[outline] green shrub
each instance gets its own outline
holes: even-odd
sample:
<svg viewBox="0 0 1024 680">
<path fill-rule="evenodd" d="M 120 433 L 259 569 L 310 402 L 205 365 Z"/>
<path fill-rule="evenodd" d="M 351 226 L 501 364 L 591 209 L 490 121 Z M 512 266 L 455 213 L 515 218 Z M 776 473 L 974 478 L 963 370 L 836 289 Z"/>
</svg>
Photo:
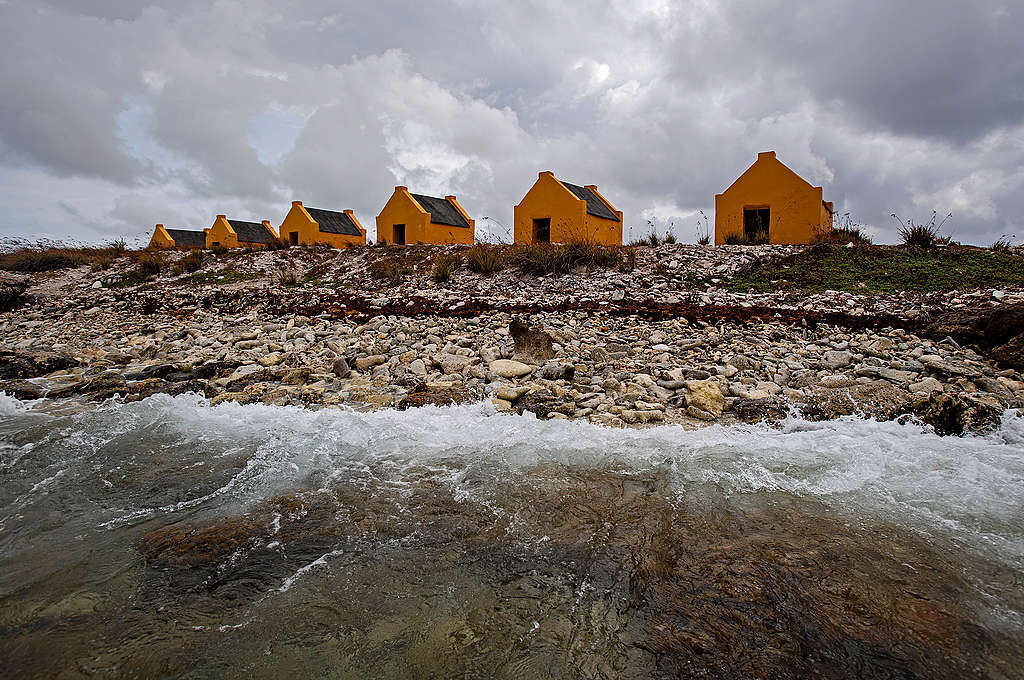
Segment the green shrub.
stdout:
<svg viewBox="0 0 1024 680">
<path fill-rule="evenodd" d="M 504 258 L 500 250 L 494 246 L 482 245 L 476 245 L 468 248 L 465 254 L 467 266 L 471 271 L 488 276 L 493 274 L 503 269 L 506 263 Z"/>
<path fill-rule="evenodd" d="M 112 266 L 115 260 L 113 257 L 101 255 L 92 260 L 91 270 L 95 272 L 109 270 Z"/>
<path fill-rule="evenodd" d="M 272 251 L 276 251 L 288 249 L 290 245 L 289 241 L 285 238 L 277 238 L 273 239 L 266 244 L 266 249 Z"/>
<path fill-rule="evenodd" d="M 163 258 L 159 254 L 151 253 L 145 253 L 139 257 L 136 267 L 141 274 L 147 278 L 158 275 L 165 265 Z"/>
<path fill-rule="evenodd" d="M 222 245 L 218 244 L 211 247 L 210 251 L 216 256 L 221 256 L 225 255 L 229 252 L 227 247 Z"/>
<path fill-rule="evenodd" d="M 701 216 L 697 221 L 697 243 L 700 245 L 710 245 L 711 241 L 711 232 L 708 219 L 705 213 L 701 210 L 699 211 Z"/>
<path fill-rule="evenodd" d="M 850 243 L 857 245 L 872 245 L 872 240 L 860 227 L 854 226 L 845 226 L 843 227 L 835 227 L 829 231 L 816 234 L 812 243 L 838 244 L 843 245 Z"/>
<path fill-rule="evenodd" d="M 724 243 L 728 245 L 748 245 L 749 242 L 745 234 L 738 232 L 731 232 L 725 236 Z"/>
<path fill-rule="evenodd" d="M 461 256 L 457 253 L 443 253 L 434 258 L 432 274 L 433 278 L 436 282 L 447 282 L 451 277 L 452 272 L 460 266 L 461 262 Z"/>
<path fill-rule="evenodd" d="M 939 234 L 937 230 L 934 226 L 926 224 L 912 224 L 905 227 L 901 227 L 899 231 L 899 235 L 904 245 L 911 248 L 930 249 L 936 247 L 939 242 Z"/>
</svg>

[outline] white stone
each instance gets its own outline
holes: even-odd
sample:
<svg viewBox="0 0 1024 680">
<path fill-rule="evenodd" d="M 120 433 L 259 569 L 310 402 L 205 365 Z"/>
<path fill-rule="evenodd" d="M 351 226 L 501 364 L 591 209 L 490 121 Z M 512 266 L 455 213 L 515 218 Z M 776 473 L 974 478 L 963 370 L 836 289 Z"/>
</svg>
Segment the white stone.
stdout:
<svg viewBox="0 0 1024 680">
<path fill-rule="evenodd" d="M 500 359 L 494 361 L 489 364 L 489 370 L 503 378 L 516 378 L 525 376 L 529 374 L 533 371 L 533 367 L 518 361 L 506 359 Z"/>
</svg>

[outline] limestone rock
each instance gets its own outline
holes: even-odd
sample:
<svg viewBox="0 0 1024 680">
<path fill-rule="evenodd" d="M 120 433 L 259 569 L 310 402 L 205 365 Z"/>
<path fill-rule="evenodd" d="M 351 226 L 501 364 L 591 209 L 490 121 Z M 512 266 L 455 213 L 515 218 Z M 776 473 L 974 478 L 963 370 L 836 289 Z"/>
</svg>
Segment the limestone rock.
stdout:
<svg viewBox="0 0 1024 680">
<path fill-rule="evenodd" d="M 380 355 L 371 355 L 369 356 L 356 358 L 355 360 L 356 370 L 364 371 L 384 363 L 387 361 L 387 357 Z"/>
<path fill-rule="evenodd" d="M 490 363 L 489 370 L 503 378 L 518 378 L 528 375 L 533 371 L 533 367 L 519 361 L 506 359 L 499 359 Z"/>
<path fill-rule="evenodd" d="M 709 379 L 701 381 L 693 380 L 685 381 L 686 394 L 685 402 L 688 407 L 695 407 L 716 417 L 720 417 L 724 409 L 725 400 L 717 381 Z"/>
</svg>

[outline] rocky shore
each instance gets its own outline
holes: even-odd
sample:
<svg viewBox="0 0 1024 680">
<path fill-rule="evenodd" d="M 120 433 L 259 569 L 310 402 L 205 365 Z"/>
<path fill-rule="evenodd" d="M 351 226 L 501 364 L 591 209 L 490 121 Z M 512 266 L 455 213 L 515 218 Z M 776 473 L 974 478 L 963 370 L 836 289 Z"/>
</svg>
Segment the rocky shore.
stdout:
<svg viewBox="0 0 1024 680">
<path fill-rule="evenodd" d="M 172 273 L 183 253 L 166 254 L 167 266 L 151 281 L 127 285 L 123 279 L 133 265 L 129 257 L 96 271 L 87 266 L 25 278 L 8 275 L 11 286 L 27 286 L 22 304 L 0 315 L 0 390 L 23 399 L 141 399 L 152 394 L 198 392 L 217 404 L 227 401 L 311 407 L 402 408 L 489 400 L 499 412 L 533 413 L 539 418 L 579 418 L 610 426 L 676 423 L 688 426 L 779 420 L 794 412 L 815 420 L 858 414 L 879 419 L 916 418 L 946 435 L 985 429 L 1024 404 L 1021 347 L 1024 336 L 1024 290 L 1014 286 L 960 291 L 866 295 L 832 291 L 808 295 L 790 289 L 757 294 L 730 291 L 723 283 L 738 272 L 800 252 L 795 247 L 709 247 L 672 244 L 638 249 L 631 267 L 535 276 L 508 269 L 486 276 L 461 267 L 444 283 L 433 280 L 430 263 L 443 248 L 409 248 L 398 274 L 387 281 L 374 274 L 374 262 L 396 255 L 381 248 L 307 249 L 206 256 L 197 271 Z"/>
</svg>

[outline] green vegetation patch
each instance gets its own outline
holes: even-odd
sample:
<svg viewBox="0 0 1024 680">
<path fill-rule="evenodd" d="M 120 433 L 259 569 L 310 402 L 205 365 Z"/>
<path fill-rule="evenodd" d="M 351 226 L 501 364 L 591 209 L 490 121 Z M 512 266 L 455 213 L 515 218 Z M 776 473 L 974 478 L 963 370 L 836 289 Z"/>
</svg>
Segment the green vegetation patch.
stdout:
<svg viewBox="0 0 1024 680">
<path fill-rule="evenodd" d="M 1024 258 L 987 249 L 959 246 L 928 250 L 875 246 L 860 246 L 850 247 L 822 244 L 810 248 L 794 256 L 759 266 L 723 282 L 724 288 L 734 291 L 770 292 L 776 290 L 795 289 L 811 292 L 838 290 L 857 293 L 927 292 L 1024 284 Z"/>
<path fill-rule="evenodd" d="M 200 272 L 173 282 L 173 283 L 178 284 L 194 286 L 203 285 L 226 285 L 260 278 L 264 275 L 260 272 L 246 272 L 238 270 L 232 267 L 228 267 L 222 270 L 211 272 Z"/>
</svg>

